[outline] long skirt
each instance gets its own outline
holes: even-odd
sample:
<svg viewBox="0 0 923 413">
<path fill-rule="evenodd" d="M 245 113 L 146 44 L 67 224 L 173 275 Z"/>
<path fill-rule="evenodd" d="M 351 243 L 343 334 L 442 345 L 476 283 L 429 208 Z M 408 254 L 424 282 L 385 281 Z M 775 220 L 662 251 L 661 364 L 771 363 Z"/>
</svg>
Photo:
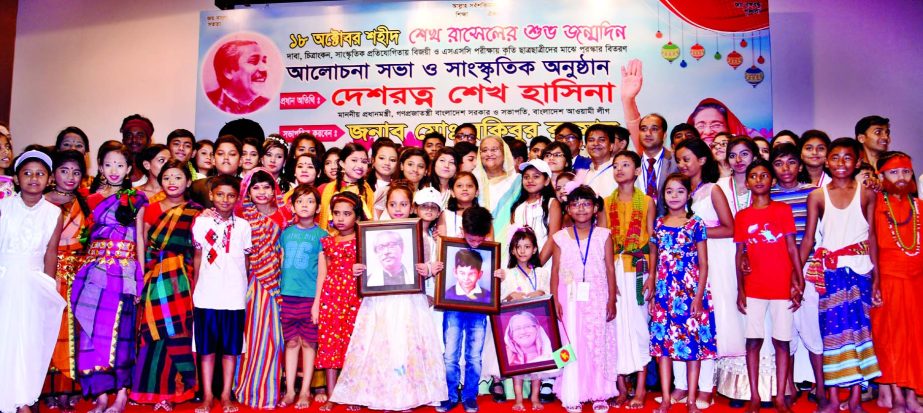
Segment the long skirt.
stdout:
<svg viewBox="0 0 923 413">
<path fill-rule="evenodd" d="M 93 397 L 130 387 L 135 359 L 136 341 L 136 307 L 134 303 L 134 296 L 122 294 L 120 299 L 113 303 L 114 308 L 110 309 L 116 314 L 114 330 L 106 331 L 101 328 L 96 328 L 92 337 L 84 330 L 78 328 L 79 337 L 77 358 L 78 380 L 84 397 Z M 109 300 L 102 300 L 101 305 L 107 304 Z"/>
<path fill-rule="evenodd" d="M 871 274 L 857 274 L 847 267 L 824 271 L 826 291 L 820 295 L 819 308 L 820 325 L 824 348 L 823 353 L 823 370 L 826 386 L 846 387 L 865 383 L 881 375 L 872 341 L 870 313 L 871 304 Z"/>
<path fill-rule="evenodd" d="M 235 395 L 240 402 L 253 408 L 266 409 L 274 409 L 279 402 L 281 374 L 280 363 L 281 351 L 284 345 L 281 325 L 280 304 L 257 278 L 253 278 L 248 289 L 246 311 L 247 316 L 244 337 L 244 352 L 239 359 L 236 370 Z"/>
</svg>

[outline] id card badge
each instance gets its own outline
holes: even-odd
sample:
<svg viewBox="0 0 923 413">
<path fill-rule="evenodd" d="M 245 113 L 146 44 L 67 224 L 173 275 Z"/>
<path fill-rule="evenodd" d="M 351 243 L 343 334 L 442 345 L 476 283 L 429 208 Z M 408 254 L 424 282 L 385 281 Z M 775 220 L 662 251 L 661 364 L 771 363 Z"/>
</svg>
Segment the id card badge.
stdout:
<svg viewBox="0 0 923 413">
<path fill-rule="evenodd" d="M 576 285 L 577 286 L 576 291 L 576 300 L 579 302 L 588 302 L 590 294 L 590 283 L 586 282 L 577 282 Z"/>
</svg>

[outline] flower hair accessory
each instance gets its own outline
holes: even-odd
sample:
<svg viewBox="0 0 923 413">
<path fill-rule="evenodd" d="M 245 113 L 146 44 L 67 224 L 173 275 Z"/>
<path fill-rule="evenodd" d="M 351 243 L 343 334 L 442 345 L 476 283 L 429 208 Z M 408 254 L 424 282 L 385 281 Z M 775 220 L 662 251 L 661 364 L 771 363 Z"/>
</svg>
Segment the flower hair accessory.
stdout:
<svg viewBox="0 0 923 413">
<path fill-rule="evenodd" d="M 271 135 L 267 137 L 266 136 L 266 141 L 274 141 L 282 145 L 286 148 L 286 151 L 290 150 L 290 147 L 288 142 L 283 138 L 279 136 Z"/>
</svg>

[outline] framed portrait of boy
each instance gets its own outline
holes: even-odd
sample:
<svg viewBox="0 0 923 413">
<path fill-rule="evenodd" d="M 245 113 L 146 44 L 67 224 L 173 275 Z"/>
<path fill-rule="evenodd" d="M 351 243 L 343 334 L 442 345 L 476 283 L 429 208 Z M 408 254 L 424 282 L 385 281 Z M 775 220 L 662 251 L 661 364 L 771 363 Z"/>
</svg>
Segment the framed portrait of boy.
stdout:
<svg viewBox="0 0 923 413">
<path fill-rule="evenodd" d="M 556 369 L 553 353 L 562 347 L 557 318 L 553 300 L 550 294 L 525 300 L 503 304 L 498 314 L 491 315 L 491 323 L 501 376 L 506 377 Z"/>
<path fill-rule="evenodd" d="M 436 275 L 434 305 L 438 309 L 488 313 L 497 313 L 500 308 L 500 279 L 493 276 L 495 269 L 500 268 L 500 243 L 485 241 L 476 248 L 469 247 L 463 238 L 441 238 L 439 248 L 439 260 L 445 264 L 445 270 Z"/>
<path fill-rule="evenodd" d="M 394 219 L 396 220 L 362 222 L 358 223 L 357 244 L 358 261 L 366 266 L 366 271 L 358 279 L 358 293 L 360 297 L 384 295 L 422 293 L 424 288 L 422 279 L 417 273 L 415 264 L 423 262 L 422 237 L 420 219 Z"/>
</svg>

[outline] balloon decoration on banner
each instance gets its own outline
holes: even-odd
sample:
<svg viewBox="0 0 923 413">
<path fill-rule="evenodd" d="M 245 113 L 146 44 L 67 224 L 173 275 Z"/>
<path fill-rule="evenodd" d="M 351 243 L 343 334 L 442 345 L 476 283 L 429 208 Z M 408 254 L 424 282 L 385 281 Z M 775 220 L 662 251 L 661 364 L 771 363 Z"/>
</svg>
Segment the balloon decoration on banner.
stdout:
<svg viewBox="0 0 923 413">
<path fill-rule="evenodd" d="M 660 39 L 664 36 L 663 35 L 660 29 L 660 8 L 658 5 L 657 9 L 658 13 L 657 22 L 658 28 L 657 26 L 657 31 L 655 35 L 656 39 Z"/>
<path fill-rule="evenodd" d="M 680 48 L 671 42 L 669 42 L 661 48 L 661 56 L 665 59 L 671 63 L 679 57 L 680 52 Z"/>
<path fill-rule="evenodd" d="M 740 66 L 741 66 L 743 62 L 743 58 L 741 54 L 734 49 L 732 52 L 728 54 L 726 60 L 729 65 L 736 70 Z"/>
<path fill-rule="evenodd" d="M 746 70 L 744 76 L 746 81 L 750 84 L 755 88 L 764 80 L 765 75 L 762 69 L 758 68 L 754 63 L 750 68 Z M 755 50 L 751 46 L 751 61 L 755 60 L 754 58 Z M 752 36 L 751 39 L 752 42 Z"/>
<path fill-rule="evenodd" d="M 732 68 L 736 70 L 740 66 L 741 66 L 743 62 L 743 58 L 741 54 L 736 51 L 736 46 L 733 38 L 732 43 L 732 48 L 733 48 L 732 52 L 727 55 L 726 61 Z M 733 33 L 731 37 L 734 37 Z"/>
<path fill-rule="evenodd" d="M 695 43 L 690 49 L 690 55 L 697 60 L 700 60 L 705 54 L 705 48 L 701 45 L 699 43 Z"/>
<path fill-rule="evenodd" d="M 746 40 L 747 39 L 742 39 L 740 43 L 740 45 L 742 48 L 746 48 L 748 44 Z"/>
<path fill-rule="evenodd" d="M 668 14 L 668 43 L 663 46 L 661 50 L 661 56 L 669 62 L 671 63 L 679 57 L 680 53 L 680 48 L 672 43 L 672 28 L 670 20 L 670 16 Z"/>
<path fill-rule="evenodd" d="M 750 68 L 745 71 L 745 78 L 747 82 L 751 84 L 755 89 L 764 79 L 765 75 L 762 69 L 753 64 Z"/>
<path fill-rule="evenodd" d="M 757 39 L 759 50 L 759 56 L 757 59 L 757 63 L 761 65 L 765 63 L 765 59 L 762 55 L 762 36 L 761 36 L 757 38 Z"/>
<path fill-rule="evenodd" d="M 719 38 L 716 34 L 715 41 L 716 39 L 716 51 L 714 55 L 714 59 L 717 60 L 721 60 L 722 56 L 719 50 L 720 48 L 719 42 Z"/>
<path fill-rule="evenodd" d="M 682 23 L 680 23 L 681 29 L 680 33 L 681 37 L 681 41 L 682 47 L 680 50 L 682 58 L 681 57 L 680 66 L 682 68 L 686 68 L 688 65 L 684 58 L 685 48 L 685 33 L 683 29 L 682 31 Z"/>
</svg>

